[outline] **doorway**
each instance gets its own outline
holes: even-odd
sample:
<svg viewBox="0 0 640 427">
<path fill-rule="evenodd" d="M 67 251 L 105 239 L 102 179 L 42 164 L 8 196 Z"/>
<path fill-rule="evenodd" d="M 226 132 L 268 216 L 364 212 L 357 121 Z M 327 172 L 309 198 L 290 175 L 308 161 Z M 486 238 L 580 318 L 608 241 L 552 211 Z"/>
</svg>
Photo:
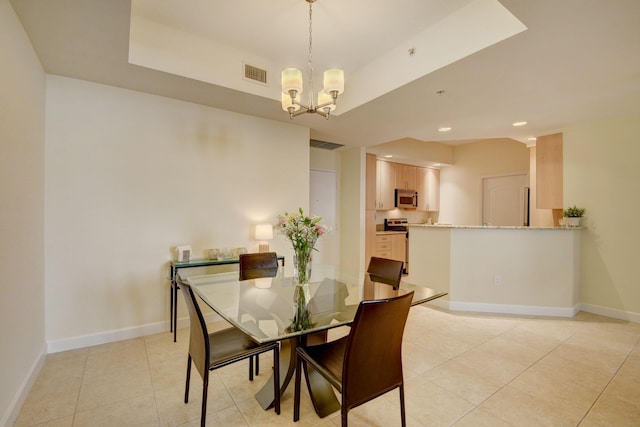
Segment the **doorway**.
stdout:
<svg viewBox="0 0 640 427">
<path fill-rule="evenodd" d="M 322 217 L 322 223 L 331 227 L 335 231 L 324 236 L 316 241 L 316 250 L 313 255 L 313 263 L 337 265 L 339 258 L 338 234 L 336 229 L 337 201 L 337 180 L 335 171 L 327 170 L 311 169 L 310 174 L 310 213 Z"/>
<path fill-rule="evenodd" d="M 528 205 L 529 201 L 529 182 L 528 173 L 504 176 L 483 178 L 483 185 L 482 198 L 483 202 L 482 217 L 482 224 L 496 226 L 519 226 L 528 225 L 529 209 Z"/>
</svg>

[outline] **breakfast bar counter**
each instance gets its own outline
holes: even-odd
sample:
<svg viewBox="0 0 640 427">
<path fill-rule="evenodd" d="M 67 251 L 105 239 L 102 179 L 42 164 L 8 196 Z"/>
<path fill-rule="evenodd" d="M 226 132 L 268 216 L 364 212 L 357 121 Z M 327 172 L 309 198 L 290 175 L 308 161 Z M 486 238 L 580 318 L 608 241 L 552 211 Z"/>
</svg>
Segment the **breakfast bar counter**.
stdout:
<svg viewBox="0 0 640 427">
<path fill-rule="evenodd" d="M 453 310 L 555 316 L 573 316 L 577 310 L 578 297 L 580 232 L 583 228 L 549 227 L 429 225 L 424 224 L 409 224 L 410 231 L 409 246 L 410 280 L 435 286 L 449 292 L 449 308 Z"/>
</svg>

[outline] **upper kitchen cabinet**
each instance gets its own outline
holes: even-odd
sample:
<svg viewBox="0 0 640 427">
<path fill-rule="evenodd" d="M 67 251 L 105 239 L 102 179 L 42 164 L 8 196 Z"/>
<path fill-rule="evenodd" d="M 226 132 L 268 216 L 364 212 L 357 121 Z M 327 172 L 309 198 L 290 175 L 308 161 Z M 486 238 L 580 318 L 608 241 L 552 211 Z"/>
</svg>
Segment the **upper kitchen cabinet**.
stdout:
<svg viewBox="0 0 640 427">
<path fill-rule="evenodd" d="M 376 204 L 375 208 L 379 210 L 387 210 L 394 209 L 395 205 L 394 200 L 395 168 L 396 164 L 381 160 L 376 160 Z"/>
<path fill-rule="evenodd" d="M 395 188 L 401 189 L 414 190 L 416 189 L 416 170 L 419 169 L 415 166 L 403 164 L 395 164 Z"/>
<path fill-rule="evenodd" d="M 418 210 L 429 211 L 439 211 L 440 187 L 440 170 L 431 168 L 417 167 L 416 170 L 416 190 L 418 193 Z"/>
<path fill-rule="evenodd" d="M 555 134 L 538 137 L 536 141 L 536 197 L 538 209 L 563 209 L 563 137 L 562 133 Z"/>
<path fill-rule="evenodd" d="M 365 210 L 375 210 L 377 201 L 377 180 L 376 176 L 377 172 L 377 160 L 375 155 L 371 154 L 366 154 L 366 181 Z"/>
</svg>

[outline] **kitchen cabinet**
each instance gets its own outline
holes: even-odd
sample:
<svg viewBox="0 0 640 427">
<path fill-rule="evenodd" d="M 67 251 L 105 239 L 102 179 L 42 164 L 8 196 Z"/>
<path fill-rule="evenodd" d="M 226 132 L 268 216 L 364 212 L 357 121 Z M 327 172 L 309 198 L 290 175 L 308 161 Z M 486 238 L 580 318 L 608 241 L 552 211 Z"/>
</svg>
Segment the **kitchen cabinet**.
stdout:
<svg viewBox="0 0 640 427">
<path fill-rule="evenodd" d="M 395 188 L 411 190 L 416 190 L 416 173 L 417 167 L 415 166 L 403 164 L 395 164 Z"/>
<path fill-rule="evenodd" d="M 397 233 L 395 234 L 380 234 L 376 235 L 375 254 L 376 257 L 398 260 L 406 263 L 406 233 Z"/>
<path fill-rule="evenodd" d="M 376 203 L 375 208 L 379 210 L 389 210 L 395 207 L 394 195 L 395 173 L 395 164 L 393 163 L 381 160 L 376 160 Z"/>
<path fill-rule="evenodd" d="M 416 174 L 416 190 L 418 193 L 418 210 L 429 211 L 439 211 L 440 189 L 440 170 L 431 168 L 417 167 Z"/>
<path fill-rule="evenodd" d="M 536 204 L 538 209 L 563 209 L 563 137 L 562 133 L 555 134 L 538 137 L 536 143 Z"/>
<path fill-rule="evenodd" d="M 365 210 L 375 210 L 377 201 L 377 180 L 376 176 L 377 172 L 377 160 L 375 155 L 371 154 L 366 154 L 366 179 Z"/>
</svg>

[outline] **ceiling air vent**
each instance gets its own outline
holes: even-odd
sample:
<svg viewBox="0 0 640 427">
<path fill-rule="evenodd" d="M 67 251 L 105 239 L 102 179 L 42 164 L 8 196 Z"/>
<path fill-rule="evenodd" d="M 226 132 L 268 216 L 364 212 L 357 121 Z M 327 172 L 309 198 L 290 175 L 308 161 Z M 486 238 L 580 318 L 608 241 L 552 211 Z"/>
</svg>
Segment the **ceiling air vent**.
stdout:
<svg viewBox="0 0 640 427">
<path fill-rule="evenodd" d="M 328 142 L 312 139 L 310 141 L 310 146 L 312 147 L 330 150 L 334 150 L 338 148 L 343 147 L 344 145 Z"/>
<path fill-rule="evenodd" d="M 244 79 L 254 82 L 266 85 L 267 83 L 267 70 L 251 65 L 244 63 Z"/>
</svg>

